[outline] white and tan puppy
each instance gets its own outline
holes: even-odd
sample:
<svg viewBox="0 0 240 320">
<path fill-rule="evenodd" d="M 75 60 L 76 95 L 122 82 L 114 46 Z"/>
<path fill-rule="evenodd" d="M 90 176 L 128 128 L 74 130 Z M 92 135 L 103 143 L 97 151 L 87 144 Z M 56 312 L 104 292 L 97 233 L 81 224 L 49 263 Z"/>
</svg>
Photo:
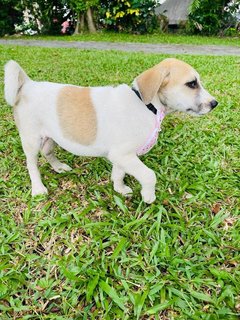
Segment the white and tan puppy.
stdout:
<svg viewBox="0 0 240 320">
<path fill-rule="evenodd" d="M 15 61 L 9 61 L 5 67 L 5 97 L 8 104 L 14 107 L 14 116 L 20 135 L 23 147 L 27 160 L 27 166 L 32 184 L 32 195 L 47 193 L 47 189 L 42 183 L 37 163 L 39 150 L 44 155 L 55 171 L 60 172 L 67 171 L 71 169 L 68 165 L 62 163 L 54 156 L 53 149 L 55 143 L 73 154 L 85 156 L 100 156 L 108 158 L 113 163 L 112 176 L 115 191 L 125 195 L 131 193 L 131 189 L 125 185 L 123 180 L 126 173 L 133 176 L 141 183 L 141 192 L 143 199 L 146 203 L 152 203 L 155 199 L 155 190 L 156 178 L 154 172 L 143 164 L 137 156 L 147 152 L 155 143 L 162 120 L 165 114 L 175 111 L 182 111 L 194 115 L 204 115 L 216 107 L 217 102 L 201 85 L 199 75 L 191 66 L 182 61 L 175 59 L 165 59 L 157 65 L 139 75 L 133 82 L 133 89 L 125 84 L 114 87 L 80 87 L 72 85 L 46 82 L 38 82 L 31 80 Z"/>
</svg>

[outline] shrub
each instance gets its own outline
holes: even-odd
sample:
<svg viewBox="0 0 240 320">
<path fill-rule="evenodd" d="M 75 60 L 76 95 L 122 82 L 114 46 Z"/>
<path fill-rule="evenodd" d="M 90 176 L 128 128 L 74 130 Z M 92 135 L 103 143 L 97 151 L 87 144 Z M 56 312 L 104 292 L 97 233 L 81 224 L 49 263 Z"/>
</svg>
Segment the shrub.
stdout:
<svg viewBox="0 0 240 320">
<path fill-rule="evenodd" d="M 61 30 L 61 25 L 64 20 L 64 16 L 65 16 L 68 9 L 64 0 L 47 0 L 49 1 L 43 0 L 34 1 L 26 0 L 21 0 L 22 7 L 27 10 L 31 17 L 30 25 L 31 29 L 38 31 L 39 33 L 46 34 L 55 35 L 60 34 Z M 24 24 L 20 26 L 22 29 L 26 29 Z"/>
<path fill-rule="evenodd" d="M 7 34 L 11 34 L 15 33 L 15 24 L 23 22 L 22 21 L 22 14 L 21 10 L 18 9 L 17 5 L 19 1 L 15 0 L 0 0 L 0 36 L 3 36 Z"/>
<path fill-rule="evenodd" d="M 234 25 L 236 18 L 233 13 L 233 9 L 229 10 L 228 9 L 230 5 L 229 0 L 216 0 L 212 2 L 208 0 L 194 0 L 190 8 L 189 19 L 187 28 L 189 32 L 196 33 L 200 33 L 208 35 L 223 33 L 227 29 L 233 25 Z M 233 0 L 234 4 L 239 5 L 239 1 Z"/>
<path fill-rule="evenodd" d="M 153 32 L 157 27 L 158 22 L 155 13 L 155 8 L 157 4 L 157 0 L 115 0 L 113 1 L 103 0 L 99 9 L 100 17 L 101 24 L 109 29 L 117 31 L 124 31 L 129 32 L 140 33 Z"/>
</svg>

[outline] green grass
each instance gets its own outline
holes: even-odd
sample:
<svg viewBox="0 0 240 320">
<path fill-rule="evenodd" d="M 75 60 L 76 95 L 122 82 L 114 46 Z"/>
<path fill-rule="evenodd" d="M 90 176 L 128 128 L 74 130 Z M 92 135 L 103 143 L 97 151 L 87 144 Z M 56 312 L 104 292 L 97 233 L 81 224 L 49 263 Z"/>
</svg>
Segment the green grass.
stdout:
<svg viewBox="0 0 240 320">
<path fill-rule="evenodd" d="M 96 41 L 119 42 L 129 42 L 152 43 L 182 44 L 201 45 L 223 45 L 240 46 L 240 37 L 226 37 L 208 36 L 186 35 L 167 33 L 161 33 L 142 35 L 135 35 L 122 33 L 106 32 L 98 32 L 94 34 L 84 33 L 79 35 L 67 36 L 22 36 L 21 38 L 25 39 L 52 40 L 77 41 Z M 15 39 L 15 35 L 14 37 L 8 37 L 11 39 Z M 19 37 L 16 38 L 19 39 Z"/>
<path fill-rule="evenodd" d="M 240 271 L 239 200 L 240 196 L 239 157 L 240 144 L 239 137 L 239 74 L 240 58 L 230 57 L 176 56 L 192 64 L 199 72 L 206 87 L 220 102 L 216 110 L 209 115 L 199 118 L 192 118 L 182 114 L 171 115 L 165 119 L 157 146 L 143 158 L 144 163 L 157 173 L 157 198 L 155 204 L 147 205 L 141 201 L 138 183 L 128 176 L 127 183 L 135 190 L 132 198 L 126 199 L 114 192 L 110 180 L 111 165 L 105 159 L 77 157 L 58 148 L 58 157 L 74 168 L 71 173 L 55 174 L 44 159 L 40 157 L 40 168 L 44 183 L 49 188 L 49 195 L 32 199 L 30 193 L 30 182 L 20 141 L 13 119 L 12 110 L 3 100 L 3 64 L 10 59 L 16 59 L 33 79 L 95 86 L 100 85 L 124 83 L 130 84 L 135 76 L 147 68 L 157 63 L 167 56 L 138 53 L 83 51 L 72 49 L 55 49 L 16 47 L 0 47 L 0 129 L 0 168 L 1 172 L 0 233 L 1 248 L 0 265 L 0 319 L 110 319 L 209 319 L 239 319 L 240 309 Z"/>
</svg>

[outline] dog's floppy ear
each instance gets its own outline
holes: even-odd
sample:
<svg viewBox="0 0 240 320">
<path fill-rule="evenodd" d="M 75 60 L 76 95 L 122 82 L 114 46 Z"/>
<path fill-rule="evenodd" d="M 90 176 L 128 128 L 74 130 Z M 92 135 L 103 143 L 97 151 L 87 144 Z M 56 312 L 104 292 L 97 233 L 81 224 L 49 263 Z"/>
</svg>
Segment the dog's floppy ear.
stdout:
<svg viewBox="0 0 240 320">
<path fill-rule="evenodd" d="M 162 87 L 167 84 L 170 73 L 167 65 L 163 63 L 159 63 L 159 64 L 145 71 L 136 78 L 136 80 L 140 93 L 145 104 L 149 104 L 152 100 L 153 98 L 160 89 Z"/>
</svg>

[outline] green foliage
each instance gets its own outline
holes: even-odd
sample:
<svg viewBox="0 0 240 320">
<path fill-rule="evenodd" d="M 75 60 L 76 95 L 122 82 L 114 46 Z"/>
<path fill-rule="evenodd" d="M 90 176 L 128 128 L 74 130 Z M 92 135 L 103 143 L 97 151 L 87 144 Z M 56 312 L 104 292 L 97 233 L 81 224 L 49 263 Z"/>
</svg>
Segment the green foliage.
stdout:
<svg viewBox="0 0 240 320">
<path fill-rule="evenodd" d="M 14 25 L 22 22 L 22 13 L 20 9 L 18 7 L 19 1 L 17 0 L 0 0 L 0 36 L 3 36 L 7 34 L 13 34 L 15 33 L 15 29 Z"/>
<path fill-rule="evenodd" d="M 190 32 L 194 33 L 198 33 L 202 34 L 211 35 L 222 33 L 226 29 L 230 27 L 235 21 L 231 11 L 226 9 L 226 7 L 230 0 L 217 0 L 213 2 L 206 0 L 194 0 L 190 8 L 189 19 L 187 27 Z"/>
<path fill-rule="evenodd" d="M 155 15 L 154 10 L 158 2 L 154 0 L 113 0 L 115 1 L 102 0 L 100 9 L 100 19 L 102 22 L 103 26 L 107 26 L 108 29 L 119 31 L 136 32 L 140 33 L 151 32 L 157 27 L 157 19 Z"/>
<path fill-rule="evenodd" d="M 60 34 L 61 25 L 67 16 L 76 21 L 79 16 L 85 13 L 89 8 L 93 8 L 93 16 L 95 24 L 105 29 L 124 32 L 135 33 L 151 33 L 158 28 L 159 24 L 155 12 L 155 8 L 158 4 L 158 0 L 115 0 L 111 1 L 105 0 L 40 0 L 36 1 L 26 0 L 0 0 L 0 35 L 11 34 L 15 33 L 14 24 L 20 25 L 18 30 L 24 31 L 30 28 L 44 34 L 56 35 Z M 237 35 L 238 31 L 233 29 L 236 21 L 236 13 L 240 11 L 240 0 L 217 0 L 213 2 L 206 0 L 194 0 L 190 8 L 189 21 L 187 25 L 187 30 L 191 33 L 196 33 L 209 35 L 216 34 Z M 28 25 L 22 23 L 23 17 L 22 13 L 24 8 L 28 8 L 29 12 L 33 17 Z M 39 21 L 42 27 L 40 29 L 37 20 Z"/>
<path fill-rule="evenodd" d="M 239 119 L 239 57 L 183 55 L 177 57 L 193 65 L 200 74 L 204 85 L 219 100 L 219 106 L 211 113 L 201 118 L 191 118 L 182 114 L 169 115 L 164 120 L 158 143 L 142 160 L 157 173 L 157 198 L 155 203 L 149 206 L 141 202 L 138 183 L 132 178 L 126 177 L 126 183 L 136 190 L 131 198 L 124 198 L 114 192 L 110 179 L 111 164 L 101 158 L 78 157 L 58 148 L 57 153 L 59 159 L 74 168 L 72 172 L 56 174 L 41 156 L 39 160 L 43 180 L 49 190 L 49 195 L 31 199 L 30 181 L 20 140 L 13 118 L 13 111 L 5 102 L 3 96 L 3 82 L 0 83 L 0 153 L 1 187 L 0 216 L 0 236 L 1 246 L 0 269 L 0 319 L 79 320 L 160 319 L 183 320 L 239 320 L 240 265 L 239 174 Z M 34 80 L 59 82 L 87 86 L 93 86 L 126 83 L 130 84 L 135 76 L 168 56 L 153 54 L 93 51 L 89 50 L 33 48 L 1 45 L 0 78 L 3 79 L 3 66 L 8 59 L 16 59 Z"/>
<path fill-rule="evenodd" d="M 81 13 L 86 11 L 87 7 L 86 6 L 86 1 L 82 0 L 68 0 L 67 3 L 71 9 L 77 13 Z"/>
<path fill-rule="evenodd" d="M 75 13 L 85 13 L 89 7 L 95 7 L 99 4 L 100 0 L 86 0 L 88 1 L 82 0 L 66 0 L 66 6 L 70 7 Z"/>
</svg>

